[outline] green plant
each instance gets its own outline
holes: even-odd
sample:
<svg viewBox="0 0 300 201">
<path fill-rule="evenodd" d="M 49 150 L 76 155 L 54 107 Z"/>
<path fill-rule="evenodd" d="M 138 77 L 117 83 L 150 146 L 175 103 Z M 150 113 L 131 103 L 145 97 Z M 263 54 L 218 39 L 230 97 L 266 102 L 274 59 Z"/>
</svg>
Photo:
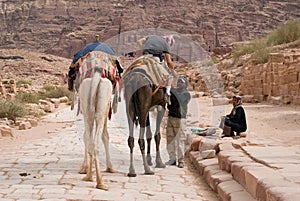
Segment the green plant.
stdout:
<svg viewBox="0 0 300 201">
<path fill-rule="evenodd" d="M 11 120 L 16 121 L 16 118 L 19 117 L 24 117 L 28 113 L 26 108 L 20 103 L 16 101 L 9 101 L 2 99 L 0 99 L 0 118 L 5 118 L 5 117 Z"/>
<path fill-rule="evenodd" d="M 27 93 L 18 93 L 16 96 L 16 100 L 22 103 L 38 103 L 40 98 L 40 95 L 39 94 Z"/>
<path fill-rule="evenodd" d="M 32 85 L 30 84 L 33 84 L 29 81 L 25 80 L 18 80 L 16 83 L 17 86 L 24 84 Z"/>
<path fill-rule="evenodd" d="M 272 52 L 273 48 L 269 47 L 270 48 L 263 48 L 256 51 L 254 57 L 254 63 L 255 65 L 260 64 L 267 63 L 268 61 L 268 57 L 271 52 Z"/>
<path fill-rule="evenodd" d="M 284 24 L 280 26 L 275 30 L 270 33 L 270 34 L 263 38 L 256 38 L 248 43 L 250 44 L 239 45 L 235 48 L 233 49 L 232 53 L 234 61 L 234 62 L 238 60 L 241 56 L 248 54 L 252 54 L 254 53 L 253 59 L 255 64 L 266 63 L 268 60 L 268 54 L 273 50 L 272 46 L 278 45 L 286 43 L 292 42 L 300 38 L 300 21 L 295 19 L 291 19 L 293 20 L 289 20 Z"/>
<path fill-rule="evenodd" d="M 70 99 L 72 96 L 72 92 L 71 92 L 65 87 L 56 87 L 58 88 L 54 88 L 51 90 L 47 91 L 44 95 L 45 98 L 59 98 L 65 96 L 66 96 Z"/>
<path fill-rule="evenodd" d="M 253 53 L 259 49 L 266 48 L 266 40 L 263 38 L 255 38 L 254 40 L 250 41 L 250 43 L 249 44 L 245 44 L 239 45 L 235 48 L 233 49 L 232 53 L 234 61 L 235 61 L 240 57 L 244 55 Z"/>
<path fill-rule="evenodd" d="M 267 37 L 267 42 L 268 46 L 273 46 L 288 43 L 292 42 L 300 38 L 300 21 L 296 19 L 290 19 L 292 20 L 288 20 L 285 24 L 280 25 L 277 29 L 271 32 Z"/>
<path fill-rule="evenodd" d="M 46 85 L 42 87 L 44 88 L 42 89 L 45 89 L 47 91 L 51 91 L 56 89 L 56 87 L 52 85 Z"/>
</svg>

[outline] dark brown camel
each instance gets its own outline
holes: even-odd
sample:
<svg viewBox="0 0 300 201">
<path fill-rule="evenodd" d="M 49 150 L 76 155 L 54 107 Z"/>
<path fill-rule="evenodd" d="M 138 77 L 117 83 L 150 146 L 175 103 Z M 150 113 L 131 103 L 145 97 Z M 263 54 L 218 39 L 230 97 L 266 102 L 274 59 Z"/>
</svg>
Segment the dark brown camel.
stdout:
<svg viewBox="0 0 300 201">
<path fill-rule="evenodd" d="M 160 126 L 162 119 L 164 115 L 166 102 L 164 99 L 164 89 L 160 89 L 156 90 L 152 83 L 151 78 L 146 75 L 142 70 L 134 69 L 124 77 L 125 85 L 125 93 L 124 93 L 126 105 L 126 109 L 129 127 L 129 132 L 128 145 L 130 149 L 130 164 L 128 176 L 131 177 L 135 177 L 136 175 L 133 163 L 134 131 L 134 124 L 140 125 L 139 137 L 138 142 L 141 151 L 145 173 L 146 174 L 154 174 L 154 172 L 150 170 L 149 165 L 152 165 L 150 151 L 150 146 L 152 137 L 152 133 L 150 127 L 149 112 L 152 107 L 160 106 L 163 109 L 158 109 L 156 123 L 156 129 L 154 137 L 156 145 L 156 168 L 164 168 L 165 166 L 162 162 L 159 148 L 161 136 L 160 131 Z M 147 159 L 145 153 L 145 142 L 144 135 L 146 129 L 147 145 Z"/>
</svg>

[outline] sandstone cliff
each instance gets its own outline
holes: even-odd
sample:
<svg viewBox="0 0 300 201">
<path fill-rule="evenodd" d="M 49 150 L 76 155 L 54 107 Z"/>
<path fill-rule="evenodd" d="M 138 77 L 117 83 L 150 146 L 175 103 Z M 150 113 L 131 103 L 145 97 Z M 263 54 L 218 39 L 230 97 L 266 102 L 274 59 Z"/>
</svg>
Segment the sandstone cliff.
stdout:
<svg viewBox="0 0 300 201">
<path fill-rule="evenodd" d="M 99 34 L 104 41 L 123 32 L 143 28 L 162 28 L 177 32 L 197 42 L 208 51 L 212 51 L 215 47 L 229 44 L 233 42 L 251 39 L 254 37 L 264 35 L 276 27 L 281 23 L 292 17 L 296 18 L 300 18 L 300 6 L 298 1 L 289 1 L 249 0 L 245 1 L 231 0 L 175 0 L 123 0 L 103 1 L 93 0 L 85 1 L 57 0 L 53 1 L 47 0 L 33 0 L 29 1 L 21 0 L 4 0 L 0 2 L 0 48 L 16 48 L 29 49 L 40 52 L 48 53 L 65 57 L 71 58 L 74 52 L 78 50 L 84 45 L 92 40 L 95 33 Z"/>
</svg>

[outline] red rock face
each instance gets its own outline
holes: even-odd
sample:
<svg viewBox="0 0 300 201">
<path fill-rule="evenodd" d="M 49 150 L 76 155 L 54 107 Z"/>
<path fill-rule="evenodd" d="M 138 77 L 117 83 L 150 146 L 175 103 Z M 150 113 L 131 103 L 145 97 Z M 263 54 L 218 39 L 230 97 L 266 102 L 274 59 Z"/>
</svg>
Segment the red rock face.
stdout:
<svg viewBox="0 0 300 201">
<path fill-rule="evenodd" d="M 51 1 L 35 1 L 25 2 L 20 0 L 18 1 L 0 1 L 0 42 L 1 48 L 17 48 L 30 49 L 40 52 L 48 53 L 69 58 L 85 44 L 92 41 L 96 33 L 100 35 L 101 40 L 106 40 L 123 32 L 143 28 L 163 28 L 169 30 L 175 31 L 197 42 L 208 51 L 213 51 L 215 47 L 227 45 L 233 42 L 247 40 L 256 36 L 260 36 L 265 34 L 276 27 L 281 23 L 292 17 L 299 18 L 299 7 L 297 7 L 298 1 L 253 1 L 249 2 L 232 0 L 219 0 L 215 1 L 205 0 L 201 1 L 193 0 L 180 0 L 176 1 L 172 0 L 167 1 L 163 0 L 138 0 L 100 1 L 96 0 L 86 1 L 67 1 L 63 0 Z"/>
</svg>

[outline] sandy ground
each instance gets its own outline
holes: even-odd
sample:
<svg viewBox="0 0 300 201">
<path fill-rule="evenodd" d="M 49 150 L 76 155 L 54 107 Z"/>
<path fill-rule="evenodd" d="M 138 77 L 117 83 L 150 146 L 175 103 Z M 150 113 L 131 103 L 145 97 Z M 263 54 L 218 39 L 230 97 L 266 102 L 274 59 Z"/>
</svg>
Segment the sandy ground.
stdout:
<svg viewBox="0 0 300 201">
<path fill-rule="evenodd" d="M 276 105 L 262 104 L 264 103 L 256 104 L 252 104 L 244 103 L 243 106 L 245 110 L 248 128 L 246 132 L 247 134 L 247 139 L 254 143 L 259 141 L 259 143 L 263 142 L 276 145 L 279 144 L 285 146 L 300 145 L 300 106 L 294 106 L 288 105 L 282 106 Z M 193 99 L 189 106 L 190 108 L 190 116 L 192 120 L 196 118 L 192 116 L 199 115 L 199 122 L 194 121 L 198 123 L 189 122 L 193 125 L 201 127 L 209 125 L 212 126 L 218 126 L 220 121 L 220 116 L 227 114 L 229 114 L 232 108 L 232 104 L 217 106 L 213 106 L 211 98 L 207 97 L 202 97 L 197 99 Z M 198 113 L 194 111 L 198 111 Z"/>
<path fill-rule="evenodd" d="M 15 129 L 14 132 L 14 138 L 6 137 L 0 137 L 0 145 L 2 150 L 15 151 L 19 150 L 22 146 L 23 145 L 30 141 L 37 139 L 41 139 L 48 138 L 59 133 L 62 129 L 66 127 L 70 127 L 73 123 L 74 122 L 67 121 L 63 121 L 51 122 L 43 120 L 45 118 L 42 118 L 39 122 L 37 127 L 32 127 L 31 129 L 25 130 L 19 130 Z M 64 105 L 60 105 L 60 107 L 55 110 L 53 114 L 52 113 L 49 115 L 53 115 L 62 109 L 71 106 Z"/>
</svg>

